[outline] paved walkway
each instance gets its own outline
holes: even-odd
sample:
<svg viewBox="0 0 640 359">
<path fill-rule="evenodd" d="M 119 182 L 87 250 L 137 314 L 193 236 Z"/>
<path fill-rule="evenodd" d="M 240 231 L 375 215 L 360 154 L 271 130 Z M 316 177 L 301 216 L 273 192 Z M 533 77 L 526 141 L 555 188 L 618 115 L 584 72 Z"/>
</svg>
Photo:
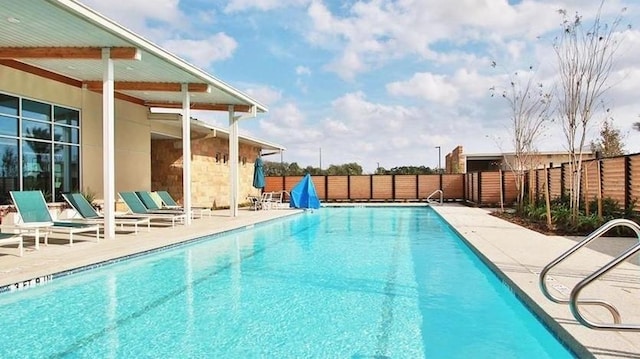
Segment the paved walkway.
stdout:
<svg viewBox="0 0 640 359">
<path fill-rule="evenodd" d="M 545 298 L 538 287 L 538 273 L 543 266 L 576 243 L 576 239 L 557 236 L 545 236 L 491 216 L 486 210 L 456 205 L 445 205 L 434 207 L 472 246 L 493 264 L 494 269 L 504 274 L 505 279 L 539 316 L 583 357 L 614 358 L 640 358 L 640 333 L 599 331 L 589 329 L 579 324 L 572 315 L 567 305 L 555 304 Z M 227 211 L 214 211 L 213 217 L 194 220 L 192 225 L 187 227 L 179 225 L 174 228 L 153 226 L 149 233 L 144 229 L 138 234 L 121 232 L 112 240 L 102 240 L 96 243 L 78 235 L 79 241 L 71 247 L 52 236 L 49 247 L 42 246 L 38 252 L 34 250 L 33 241 L 27 243 L 25 256 L 21 258 L 10 254 L 17 252 L 15 248 L 3 247 L 0 251 L 0 287 L 148 250 L 211 234 L 235 229 L 297 213 L 297 210 L 281 210 L 259 211 L 241 210 L 238 217 L 230 218 Z M 620 311 L 624 323 L 640 323 L 640 263 L 636 257 L 630 263 L 626 263 L 583 291 L 583 297 L 595 297 L 611 301 Z M 584 248 L 551 273 L 554 290 L 560 295 L 566 294 L 573 285 L 608 261 L 622 248 L 634 242 L 627 239 L 604 238 L 590 247 Z M 604 322 L 611 322 L 609 313 L 595 307 L 584 308 L 584 312 L 590 318 Z"/>
</svg>

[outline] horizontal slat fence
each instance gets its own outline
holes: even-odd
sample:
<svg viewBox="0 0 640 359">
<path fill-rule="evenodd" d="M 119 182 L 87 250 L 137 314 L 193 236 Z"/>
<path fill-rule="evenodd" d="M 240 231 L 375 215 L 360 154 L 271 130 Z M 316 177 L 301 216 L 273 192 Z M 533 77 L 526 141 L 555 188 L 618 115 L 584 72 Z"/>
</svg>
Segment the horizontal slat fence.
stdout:
<svg viewBox="0 0 640 359">
<path fill-rule="evenodd" d="M 444 200 L 459 201 L 464 200 L 464 174 L 444 174 L 440 175 L 364 175 L 342 176 L 311 176 L 320 201 L 424 201 L 437 190 L 442 190 Z M 264 191 L 279 191 L 284 190 L 289 191 L 303 178 L 299 176 L 270 176 L 266 178 Z"/>
<path fill-rule="evenodd" d="M 365 175 L 343 176 L 311 176 L 321 201 L 424 201 L 437 190 L 442 190 L 444 199 L 450 201 L 464 201 L 484 206 L 499 204 L 502 200 L 507 205 L 513 204 L 518 198 L 515 174 L 509 171 L 489 171 L 461 174 L 411 175 Z M 582 161 L 582 182 L 581 193 L 584 199 L 610 198 L 618 202 L 622 209 L 633 205 L 635 211 L 640 210 L 636 200 L 640 199 L 640 153 L 604 159 Z M 553 200 L 571 189 L 571 168 L 566 162 L 559 167 L 531 170 L 526 175 L 525 181 L 527 192 L 533 199 L 544 200 L 545 183 L 548 184 L 550 196 Z M 301 180 L 302 176 L 275 177 L 271 176 L 266 178 L 265 191 L 289 191 Z"/>
<path fill-rule="evenodd" d="M 609 198 L 618 202 L 620 209 L 627 208 L 636 211 L 640 211 L 638 200 L 640 200 L 640 153 L 601 159 L 586 160 L 582 162 L 582 168 L 581 197 L 587 201 L 592 201 L 598 198 Z M 562 167 L 548 169 L 548 178 L 550 197 L 555 199 L 563 192 L 568 193 L 571 188 L 571 172 L 569 164 L 563 164 Z M 544 198 L 544 170 L 540 169 L 531 172 L 530 187 L 532 197 L 540 200 Z"/>
</svg>

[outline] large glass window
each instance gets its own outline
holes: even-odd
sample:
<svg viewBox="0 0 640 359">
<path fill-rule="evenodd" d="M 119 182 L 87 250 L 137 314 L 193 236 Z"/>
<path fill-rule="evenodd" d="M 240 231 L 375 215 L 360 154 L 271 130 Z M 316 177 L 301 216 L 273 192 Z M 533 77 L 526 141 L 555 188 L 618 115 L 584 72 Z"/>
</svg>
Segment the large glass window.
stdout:
<svg viewBox="0 0 640 359">
<path fill-rule="evenodd" d="M 47 201 L 62 201 L 61 193 L 80 190 L 80 114 L 77 110 L 0 93 L 0 157 L 1 161 L 0 174 L 0 204 L 10 204 L 9 190 L 42 190 Z"/>
</svg>

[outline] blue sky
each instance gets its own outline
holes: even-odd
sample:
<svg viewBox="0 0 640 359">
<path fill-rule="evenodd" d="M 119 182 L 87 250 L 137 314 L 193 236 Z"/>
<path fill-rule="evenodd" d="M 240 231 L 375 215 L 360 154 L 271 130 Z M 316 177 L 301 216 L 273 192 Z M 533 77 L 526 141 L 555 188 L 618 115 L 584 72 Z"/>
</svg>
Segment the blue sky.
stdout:
<svg viewBox="0 0 640 359">
<path fill-rule="evenodd" d="M 600 0 L 535 1 L 527 0 L 381 0 L 359 1 L 285 0 L 155 0 L 152 4 L 145 0 L 110 1 L 80 0 L 85 4 L 253 97 L 270 108 L 268 113 L 241 123 L 241 133 L 286 146 L 283 161 L 318 167 L 322 152 L 322 167 L 357 161 L 368 172 L 374 172 L 378 162 L 384 168 L 407 165 L 437 167 L 439 145 L 443 156 L 460 144 L 466 153 L 511 151 L 507 103 L 490 95 L 489 87 L 506 85 L 506 74 L 533 66 L 540 81 L 552 84 L 556 65 L 552 42 L 560 27 L 559 9 L 581 13 L 587 22 L 597 10 Z M 615 127 L 623 132 L 627 153 L 640 152 L 640 132 L 632 130 L 632 124 L 640 119 L 640 33 L 633 28 L 621 35 L 623 45 L 617 52 L 616 65 L 610 77 L 611 88 L 604 99 Z M 608 23 L 625 8 L 623 23 L 640 27 L 640 4 L 636 1 L 613 0 L 605 2 L 602 18 Z M 551 123 L 538 145 L 539 150 L 560 151 L 566 148 L 566 141 L 558 124 Z M 193 116 L 219 126 L 227 127 L 227 115 L 196 111 Z M 599 114 L 592 121 L 588 139 L 594 138 L 605 115 Z M 489 66 L 493 59 L 500 65 L 495 68 Z"/>
</svg>

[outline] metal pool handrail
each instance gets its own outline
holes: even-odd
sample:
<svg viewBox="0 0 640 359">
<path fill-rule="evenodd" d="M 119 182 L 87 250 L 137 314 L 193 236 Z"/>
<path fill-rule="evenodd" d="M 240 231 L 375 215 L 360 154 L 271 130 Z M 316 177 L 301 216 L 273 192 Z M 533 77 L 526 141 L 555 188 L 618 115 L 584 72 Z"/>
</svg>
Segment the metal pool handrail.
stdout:
<svg viewBox="0 0 640 359">
<path fill-rule="evenodd" d="M 620 317 L 618 313 L 618 321 L 614 320 L 614 324 L 603 324 L 594 322 L 587 319 L 581 314 L 578 305 L 582 303 L 578 299 L 579 295 L 583 288 L 621 263 L 638 252 L 640 251 L 640 242 L 630 248 L 598 270 L 585 278 L 576 285 L 572 291 L 570 297 L 570 309 L 575 318 L 582 324 L 592 329 L 607 330 L 634 331 L 640 331 L 640 325 L 636 324 L 621 324 Z"/>
<path fill-rule="evenodd" d="M 559 298 L 553 295 L 548 289 L 546 283 L 546 278 L 549 271 L 574 253 L 578 250 L 594 240 L 600 237 L 609 230 L 618 226 L 625 226 L 631 229 L 636 233 L 636 237 L 640 240 L 640 226 L 631 220 L 625 219 L 614 219 L 604 224 L 582 240 L 545 266 L 540 273 L 539 278 L 539 283 L 542 293 L 550 300 L 556 303 L 563 304 L 570 304 L 571 311 L 580 323 L 592 329 L 617 330 L 640 330 L 640 326 L 632 325 L 622 325 L 620 315 L 617 309 L 611 304 L 605 301 L 597 299 L 592 299 L 578 300 L 578 296 L 580 292 L 584 287 L 622 262 L 626 259 L 640 250 L 640 242 L 623 253 L 607 264 L 578 283 L 571 292 L 569 300 Z M 586 320 L 579 312 L 578 305 L 597 305 L 606 308 L 612 315 L 615 324 L 611 325 L 610 324 L 602 325 Z"/>
<path fill-rule="evenodd" d="M 443 191 L 439 189 L 431 193 L 426 199 L 428 203 L 437 203 L 442 204 L 443 202 Z M 432 197 L 439 193 L 439 202 L 435 200 L 432 199 Z"/>
</svg>

